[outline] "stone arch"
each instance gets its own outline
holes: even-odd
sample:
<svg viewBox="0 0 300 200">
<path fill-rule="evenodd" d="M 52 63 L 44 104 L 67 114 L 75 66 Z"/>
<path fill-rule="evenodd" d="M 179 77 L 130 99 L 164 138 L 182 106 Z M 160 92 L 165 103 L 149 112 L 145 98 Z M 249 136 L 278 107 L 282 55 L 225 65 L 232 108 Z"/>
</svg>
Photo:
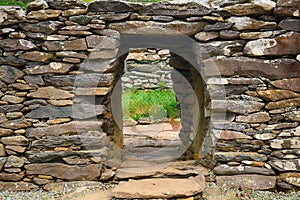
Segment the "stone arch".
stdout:
<svg viewBox="0 0 300 200">
<path fill-rule="evenodd" d="M 171 57 L 170 66 L 173 67 L 172 78 L 174 85 L 174 90 L 177 95 L 181 95 L 180 102 L 182 109 L 181 118 L 184 125 L 180 132 L 180 137 L 182 141 L 182 145 L 179 149 L 185 149 L 183 153 L 184 158 L 193 159 L 199 159 L 212 153 L 210 152 L 204 152 L 202 145 L 205 137 L 209 136 L 208 129 L 209 126 L 205 119 L 204 109 L 205 93 L 204 91 L 205 79 L 201 66 L 202 64 L 201 60 L 204 56 L 208 56 L 204 50 L 200 48 L 197 48 L 197 43 L 189 37 L 176 33 L 173 35 L 147 34 L 139 33 L 134 34 L 120 33 L 120 44 L 116 58 L 113 62 L 117 63 L 115 68 L 117 72 L 113 89 L 111 100 L 112 119 L 111 123 L 113 128 L 112 136 L 112 140 L 118 147 L 122 147 L 123 135 L 122 131 L 121 98 L 121 90 L 120 78 L 123 72 L 124 65 L 124 61 L 128 54 L 130 48 L 152 48 L 169 49 L 171 53 Z M 191 95 L 193 99 L 188 102 L 185 98 L 191 98 Z M 189 92 L 182 92 L 189 89 Z"/>
</svg>

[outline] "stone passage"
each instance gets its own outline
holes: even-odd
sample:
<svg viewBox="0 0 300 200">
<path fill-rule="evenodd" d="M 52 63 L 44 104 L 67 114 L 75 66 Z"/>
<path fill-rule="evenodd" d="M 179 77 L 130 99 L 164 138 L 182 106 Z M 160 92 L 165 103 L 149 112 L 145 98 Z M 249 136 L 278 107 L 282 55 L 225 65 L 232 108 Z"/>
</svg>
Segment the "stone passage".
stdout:
<svg viewBox="0 0 300 200">
<path fill-rule="evenodd" d="M 170 64 L 174 77 L 174 90 L 180 97 L 181 104 L 187 105 L 182 110 L 181 148 L 183 157 L 192 158 L 212 169 L 216 176 L 207 176 L 207 181 L 214 181 L 221 187 L 248 189 L 271 189 L 278 188 L 291 189 L 299 186 L 300 169 L 299 164 L 300 106 L 300 28 L 300 0 L 278 0 L 277 3 L 269 0 L 239 1 L 209 1 L 204 5 L 193 2 L 182 4 L 173 4 L 169 2 L 146 4 L 137 4 L 115 1 L 98 1 L 87 4 L 79 0 L 41 0 L 30 3 L 26 10 L 16 7 L 0 7 L 0 157 L 0 190 L 28 190 L 55 182 L 88 180 L 93 181 L 111 180 L 115 175 L 115 169 L 122 164 L 122 119 L 120 107 L 120 79 L 124 71 L 124 61 L 128 54 L 130 48 L 170 49 Z"/>
</svg>

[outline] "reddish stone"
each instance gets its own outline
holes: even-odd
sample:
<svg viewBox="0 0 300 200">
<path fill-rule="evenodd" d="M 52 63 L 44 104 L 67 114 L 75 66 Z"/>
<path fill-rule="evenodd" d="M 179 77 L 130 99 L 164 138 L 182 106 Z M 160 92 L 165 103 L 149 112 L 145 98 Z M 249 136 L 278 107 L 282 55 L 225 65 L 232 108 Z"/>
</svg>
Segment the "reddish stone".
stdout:
<svg viewBox="0 0 300 200">
<path fill-rule="evenodd" d="M 285 79 L 273 81 L 271 83 L 272 85 L 278 88 L 289 90 L 297 92 L 300 92 L 300 78 L 295 78 L 291 79 Z M 297 69 L 296 67 L 295 70 L 298 70 L 299 75 L 297 76 L 300 76 L 300 65 Z"/>
<path fill-rule="evenodd" d="M 300 77 L 300 63 L 293 59 L 284 59 L 268 60 L 251 58 L 243 57 L 213 57 L 202 62 L 205 64 L 204 73 L 205 76 L 218 76 L 222 75 L 227 76 L 239 75 L 256 76 L 262 76 L 271 79 L 293 78 Z M 298 82 L 298 87 L 297 85 L 293 86 L 300 89 L 299 83 Z"/>
<path fill-rule="evenodd" d="M 60 179 L 69 180 L 76 180 L 80 181 L 85 180 L 96 180 L 101 174 L 102 165 L 96 164 L 89 165 L 84 167 L 72 166 L 67 165 L 60 163 L 44 163 L 42 164 L 30 164 L 25 166 L 27 176 L 28 175 L 46 175 L 55 177 Z"/>
</svg>

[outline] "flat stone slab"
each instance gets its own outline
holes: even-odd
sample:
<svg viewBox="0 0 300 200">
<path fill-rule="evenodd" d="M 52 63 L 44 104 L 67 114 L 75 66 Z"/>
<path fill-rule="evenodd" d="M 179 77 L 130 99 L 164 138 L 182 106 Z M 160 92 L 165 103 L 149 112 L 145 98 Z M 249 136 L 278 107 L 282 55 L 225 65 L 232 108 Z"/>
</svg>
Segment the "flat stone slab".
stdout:
<svg viewBox="0 0 300 200">
<path fill-rule="evenodd" d="M 148 199 L 153 198 L 168 198 L 187 197 L 192 196 L 198 194 L 204 190 L 205 183 L 205 179 L 203 175 L 201 175 L 196 177 L 185 179 L 160 178 L 137 180 L 131 180 L 127 182 L 120 182 L 118 186 L 112 190 L 112 196 L 116 198 L 126 198 L 130 199 L 137 198 L 144 198 Z"/>
<path fill-rule="evenodd" d="M 276 184 L 276 176 L 271 176 L 248 174 L 246 175 L 241 175 L 221 176 L 217 176 L 216 178 L 217 186 L 229 189 L 233 189 L 252 190 L 268 190 L 274 188 Z"/>
<path fill-rule="evenodd" d="M 170 163 L 154 164 L 153 162 L 137 161 L 127 161 L 123 162 L 119 169 L 117 169 L 115 178 L 120 180 L 125 179 L 131 179 L 146 178 L 144 177 L 151 178 L 159 178 L 166 177 L 164 178 L 177 177 L 186 177 L 202 175 L 208 175 L 209 171 L 204 167 L 197 165 L 192 161 L 182 161 Z"/>
</svg>

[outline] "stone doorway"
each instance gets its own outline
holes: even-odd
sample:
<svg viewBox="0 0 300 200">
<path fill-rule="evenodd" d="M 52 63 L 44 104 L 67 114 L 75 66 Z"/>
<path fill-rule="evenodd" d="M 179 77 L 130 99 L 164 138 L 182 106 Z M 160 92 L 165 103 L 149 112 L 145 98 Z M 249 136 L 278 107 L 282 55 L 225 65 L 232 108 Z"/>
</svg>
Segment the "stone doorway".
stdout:
<svg viewBox="0 0 300 200">
<path fill-rule="evenodd" d="M 164 154 L 169 155 L 168 151 L 177 151 L 180 144 L 179 132 L 181 128 L 180 115 L 180 104 L 177 99 L 179 98 L 173 89 L 174 85 L 172 72 L 174 68 L 169 65 L 171 56 L 169 49 L 152 49 L 142 48 L 140 49 L 131 49 L 125 61 L 124 72 L 122 76 L 122 99 L 123 121 L 123 150 L 138 157 L 147 158 L 151 159 L 162 155 L 153 155 L 164 148 Z"/>
<path fill-rule="evenodd" d="M 112 122 L 114 130 L 113 133 L 113 140 L 117 146 L 122 148 L 124 139 L 122 115 L 118 112 L 113 113 L 113 110 L 122 110 L 122 105 L 121 101 L 122 97 L 121 77 L 124 72 L 124 61 L 128 55 L 129 48 L 154 48 L 169 49 L 171 53 L 170 65 L 172 68 L 172 78 L 174 85 L 174 90 L 181 106 L 181 128 L 179 134 L 181 144 L 177 146 L 176 150 L 173 149 L 172 153 L 164 151 L 155 152 L 157 157 L 163 157 L 169 161 L 178 159 L 178 158 L 199 160 L 210 154 L 210 152 L 206 152 L 202 145 L 205 137 L 207 137 L 208 124 L 205 119 L 205 115 L 204 100 L 205 102 L 204 82 L 201 76 L 201 69 L 197 63 L 197 56 L 194 52 L 191 39 L 178 36 L 161 36 L 121 34 L 121 44 L 119 52 L 117 72 L 117 76 L 111 100 L 112 113 Z M 180 41 L 175 44 L 174 41 Z"/>
</svg>

